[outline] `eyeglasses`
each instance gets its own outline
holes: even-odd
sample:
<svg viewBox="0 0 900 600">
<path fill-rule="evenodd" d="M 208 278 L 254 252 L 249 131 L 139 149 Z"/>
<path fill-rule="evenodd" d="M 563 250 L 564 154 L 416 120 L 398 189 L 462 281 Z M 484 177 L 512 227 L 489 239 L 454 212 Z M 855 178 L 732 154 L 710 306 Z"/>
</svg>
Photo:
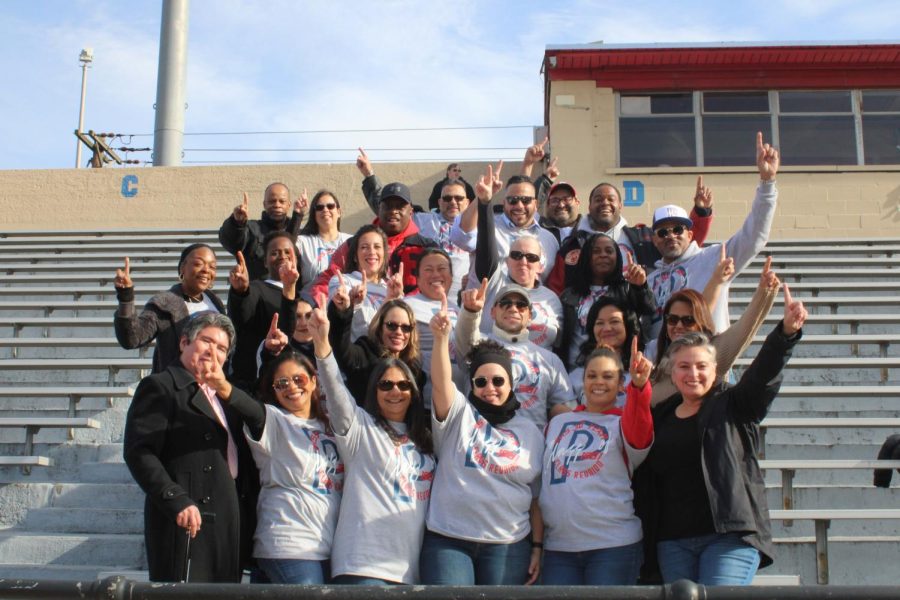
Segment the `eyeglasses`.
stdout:
<svg viewBox="0 0 900 600">
<path fill-rule="evenodd" d="M 475 387 L 480 389 L 486 387 L 489 381 L 496 388 L 502 387 L 506 382 L 506 378 L 502 376 L 493 376 L 489 379 L 483 376 L 481 377 L 476 377 L 472 380 Z"/>
<path fill-rule="evenodd" d="M 512 300 L 504 298 L 497 303 L 498 306 L 503 309 L 508 309 L 513 306 L 519 310 L 524 310 L 529 308 L 530 306 L 528 302 L 523 300 Z"/>
<path fill-rule="evenodd" d="M 681 316 L 673 314 L 666 314 L 665 319 L 667 325 L 672 326 L 677 326 L 680 322 L 683 326 L 688 327 L 693 326 L 696 322 L 693 316 L 689 315 Z"/>
<path fill-rule="evenodd" d="M 524 258 L 530 263 L 536 263 L 540 261 L 540 256 L 536 254 L 532 253 L 527 253 L 516 250 L 510 250 L 508 257 L 513 260 L 516 261 L 520 260 Z"/>
<path fill-rule="evenodd" d="M 325 210 L 333 211 L 337 207 L 336 203 L 324 203 L 315 205 L 315 209 L 317 212 L 321 212 Z"/>
<path fill-rule="evenodd" d="M 674 236 L 679 236 L 683 234 L 687 228 L 682 225 L 676 225 L 670 228 L 660 228 L 655 231 L 656 235 L 660 238 L 667 238 L 671 232 Z"/>
<path fill-rule="evenodd" d="M 506 199 L 507 203 L 513 206 L 517 205 L 521 202 L 525 206 L 529 206 L 534 199 L 534 197 L 529 196 L 507 196 Z"/>
<path fill-rule="evenodd" d="M 466 198 L 466 196 L 460 195 L 446 195 L 441 197 L 441 200 L 445 202 L 451 202 L 455 201 L 457 203 L 462 203 Z"/>
<path fill-rule="evenodd" d="M 391 321 L 385 321 L 383 326 L 391 332 L 395 332 L 399 328 L 402 332 L 408 334 L 412 332 L 413 326 L 409 324 L 401 324 Z"/>
<path fill-rule="evenodd" d="M 289 389 L 292 382 L 295 387 L 301 388 L 307 386 L 311 380 L 307 375 L 301 374 L 296 374 L 289 378 L 285 377 L 280 378 L 273 381 L 273 388 L 278 391 L 285 391 Z"/>
<path fill-rule="evenodd" d="M 560 197 L 552 197 L 548 198 L 548 204 L 553 205 L 561 204 L 566 203 L 573 203 L 576 197 L 573 196 L 564 196 Z"/>
<path fill-rule="evenodd" d="M 402 392 L 406 392 L 412 390 L 412 383 L 407 380 L 394 381 L 385 379 L 379 381 L 377 384 L 377 388 L 382 391 L 386 392 L 390 391 L 395 387 Z"/>
</svg>

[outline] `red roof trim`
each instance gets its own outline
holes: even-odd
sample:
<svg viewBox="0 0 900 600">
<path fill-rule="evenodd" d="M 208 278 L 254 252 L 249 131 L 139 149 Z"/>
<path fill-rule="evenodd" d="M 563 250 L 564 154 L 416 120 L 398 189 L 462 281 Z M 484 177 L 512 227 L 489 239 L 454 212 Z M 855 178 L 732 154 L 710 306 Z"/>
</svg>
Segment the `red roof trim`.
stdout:
<svg viewBox="0 0 900 600">
<path fill-rule="evenodd" d="M 559 49 L 545 51 L 546 73 L 550 81 L 581 80 L 594 80 L 598 87 L 608 87 L 623 91 L 648 91 L 726 89 L 806 89 L 893 88 L 900 87 L 900 44 L 874 44 L 870 45 L 836 46 L 728 47 L 707 48 Z M 550 66 L 551 59 L 555 59 L 556 67 Z"/>
</svg>

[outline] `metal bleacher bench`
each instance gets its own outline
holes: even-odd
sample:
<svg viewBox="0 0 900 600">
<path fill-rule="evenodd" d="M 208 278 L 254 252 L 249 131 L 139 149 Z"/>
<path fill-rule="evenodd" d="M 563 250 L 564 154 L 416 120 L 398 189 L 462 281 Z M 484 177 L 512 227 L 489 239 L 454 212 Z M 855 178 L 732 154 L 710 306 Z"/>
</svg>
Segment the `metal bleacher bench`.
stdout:
<svg viewBox="0 0 900 600">
<path fill-rule="evenodd" d="M 831 520 L 866 520 L 870 519 L 881 520 L 887 520 L 900 519 L 900 509 L 801 509 L 799 510 L 770 510 L 769 515 L 772 520 L 790 521 L 799 520 L 813 520 L 815 528 L 816 561 L 817 583 L 824 585 L 829 583 L 828 540 L 828 531 Z"/>
<path fill-rule="evenodd" d="M 900 356 L 894 357 L 869 357 L 849 356 L 844 357 L 802 358 L 791 358 L 786 368 L 791 370 L 804 369 L 834 369 L 843 368 L 860 370 L 865 369 L 881 369 L 881 380 L 884 384 L 889 381 L 889 369 L 900 367 Z M 734 362 L 736 367 L 748 367 L 753 359 L 743 358 Z"/>
<path fill-rule="evenodd" d="M 759 453 L 761 458 L 765 458 L 765 448 L 766 430 L 776 428 L 782 429 L 797 428 L 801 429 L 810 428 L 892 428 L 896 429 L 900 428 L 900 418 L 880 417 L 767 417 L 761 422 L 760 435 L 760 446 Z"/>
<path fill-rule="evenodd" d="M 6 456 L 0 457 L 0 464 L 7 466 L 20 466 L 24 474 L 29 474 L 32 466 L 52 466 L 52 460 L 47 457 L 34 455 L 34 436 L 41 428 L 66 428 L 70 430 L 69 437 L 73 437 L 72 430 L 76 428 L 100 429 L 100 422 L 91 418 L 68 417 L 0 417 L 0 428 L 25 428 L 25 448 L 23 456 Z"/>
</svg>

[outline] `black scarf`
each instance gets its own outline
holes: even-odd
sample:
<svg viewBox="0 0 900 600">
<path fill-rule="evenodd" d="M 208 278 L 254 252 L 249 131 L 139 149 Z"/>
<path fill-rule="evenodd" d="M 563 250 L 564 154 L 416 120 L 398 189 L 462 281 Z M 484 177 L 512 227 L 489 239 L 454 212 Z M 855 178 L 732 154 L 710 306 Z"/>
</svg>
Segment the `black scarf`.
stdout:
<svg viewBox="0 0 900 600">
<path fill-rule="evenodd" d="M 513 418 L 520 404 L 516 397 L 514 392 L 510 392 L 509 396 L 504 404 L 500 405 L 496 405 L 485 402 L 476 396 L 473 391 L 469 391 L 468 400 L 483 417 L 493 426 L 504 424 Z"/>
</svg>

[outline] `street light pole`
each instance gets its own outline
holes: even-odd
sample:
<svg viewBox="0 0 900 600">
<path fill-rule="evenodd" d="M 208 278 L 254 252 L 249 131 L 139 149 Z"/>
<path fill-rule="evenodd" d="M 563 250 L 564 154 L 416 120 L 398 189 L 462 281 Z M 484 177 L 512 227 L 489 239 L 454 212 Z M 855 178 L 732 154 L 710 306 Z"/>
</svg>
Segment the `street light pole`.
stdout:
<svg viewBox="0 0 900 600">
<path fill-rule="evenodd" d="M 86 94 L 86 72 L 89 65 L 93 60 L 93 51 L 91 47 L 82 49 L 79 57 L 82 67 L 81 95 L 79 117 L 78 132 L 82 134 L 84 123 L 84 114 Z M 81 140 L 77 138 L 76 157 L 76 168 L 81 168 L 82 144 Z"/>
</svg>

